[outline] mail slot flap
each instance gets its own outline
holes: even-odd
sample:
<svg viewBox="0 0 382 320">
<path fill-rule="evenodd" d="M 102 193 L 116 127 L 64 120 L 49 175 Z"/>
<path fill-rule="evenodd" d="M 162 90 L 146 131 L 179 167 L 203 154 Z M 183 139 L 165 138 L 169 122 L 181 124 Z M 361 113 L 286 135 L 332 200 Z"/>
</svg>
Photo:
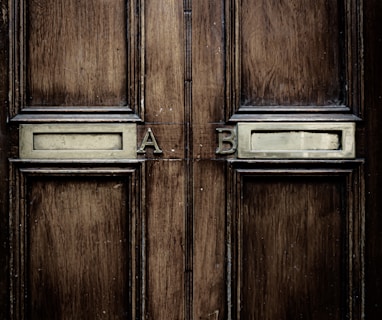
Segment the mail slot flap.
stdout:
<svg viewBox="0 0 382 320">
<path fill-rule="evenodd" d="M 345 158 L 343 159 L 355 158 L 355 124 L 348 122 L 335 123 L 329 122 L 264 122 L 260 123 L 238 123 L 238 158 L 256 158 L 265 159 L 269 158 L 292 159 L 326 159 L 333 158 L 338 159 Z"/>
<path fill-rule="evenodd" d="M 20 158 L 35 159 L 107 159 L 136 158 L 136 124 L 22 124 L 20 127 Z"/>
</svg>

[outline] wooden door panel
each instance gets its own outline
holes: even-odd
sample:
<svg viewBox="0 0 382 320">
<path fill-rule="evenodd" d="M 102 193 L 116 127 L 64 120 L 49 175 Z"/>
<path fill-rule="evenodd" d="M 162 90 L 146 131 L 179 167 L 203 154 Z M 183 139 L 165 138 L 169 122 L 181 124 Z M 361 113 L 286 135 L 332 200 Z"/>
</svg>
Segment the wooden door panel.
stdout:
<svg viewBox="0 0 382 320">
<path fill-rule="evenodd" d="M 244 163 L 233 161 L 230 169 L 232 176 L 232 196 L 228 210 L 228 269 L 228 303 L 233 305 L 232 319 L 288 319 L 292 318 L 315 319 L 326 319 L 361 318 L 363 310 L 363 248 L 364 238 L 363 225 L 364 221 L 363 196 L 362 173 L 362 162 L 357 163 L 327 164 L 321 167 L 305 164 L 305 168 L 295 169 L 300 166 L 294 162 L 294 167 L 287 164 L 281 165 L 271 164 L 273 170 L 265 167 L 266 163 Z"/>
<path fill-rule="evenodd" d="M 226 82 L 228 102 L 227 107 L 232 116 L 230 120 L 247 121 L 267 121 L 262 118 L 240 116 L 234 113 L 268 113 L 266 119 L 275 117 L 274 113 L 289 112 L 341 112 L 352 111 L 357 117 L 362 113 L 363 81 L 363 71 L 362 56 L 363 44 L 361 35 L 362 29 L 362 11 L 358 0 L 340 0 L 332 2 L 316 1 L 309 3 L 301 1 L 259 1 L 254 4 L 250 1 L 227 0 L 225 15 L 227 56 L 226 73 Z M 299 118 L 296 113 L 289 121 Z"/>
<path fill-rule="evenodd" d="M 40 319 L 103 318 L 112 316 L 122 319 L 129 316 L 129 271 L 130 257 L 129 247 L 130 238 L 128 189 L 130 183 L 124 180 L 95 178 L 84 180 L 68 178 L 53 178 L 49 179 L 33 179 L 28 185 L 27 204 L 28 202 L 27 222 L 28 228 L 27 232 L 28 238 L 27 254 L 28 258 L 28 314 L 31 319 Z"/>
<path fill-rule="evenodd" d="M 23 161 L 12 161 L 11 212 L 10 218 L 11 244 L 10 270 L 11 274 L 10 293 L 12 298 L 11 311 L 11 318 L 51 319 L 96 318 L 134 318 L 138 312 L 144 308 L 144 301 L 142 295 L 145 266 L 145 218 L 142 214 L 142 201 L 144 194 L 142 189 L 140 165 L 132 162 L 130 166 L 109 168 L 94 164 L 88 164 L 87 168 L 74 167 L 67 163 L 47 163 L 35 161 L 35 169 Z"/>
<path fill-rule="evenodd" d="M 241 319 L 289 319 L 294 318 L 317 319 L 340 319 L 342 306 L 341 295 L 341 285 L 344 275 L 341 269 L 343 237 L 343 211 L 341 197 L 343 182 L 318 179 L 289 177 L 284 179 L 260 178 L 244 177 L 242 186 L 243 202 L 243 216 L 241 222 L 241 259 L 242 302 Z"/>
<path fill-rule="evenodd" d="M 240 26 L 241 70 L 240 79 L 241 83 L 240 100 L 242 106 L 285 105 L 324 105 L 341 104 L 343 99 L 343 90 L 340 75 L 341 67 L 340 36 L 343 32 L 339 19 L 342 14 L 342 1 L 319 1 L 309 2 L 297 0 L 293 1 L 242 1 L 238 9 L 238 15 Z"/>
<path fill-rule="evenodd" d="M 129 1 L 114 1 L 111 5 L 101 1 L 85 1 L 79 2 L 67 0 L 58 1 L 33 0 L 12 2 L 8 8 L 9 14 L 10 59 L 9 64 L 10 77 L 9 88 L 11 105 L 9 111 L 12 121 L 37 122 L 51 121 L 70 122 L 97 122 L 112 118 L 108 121 L 137 121 L 143 112 L 144 63 L 143 58 L 143 13 L 139 0 Z M 84 118 L 75 113 L 88 113 Z M 100 111 L 104 116 L 96 116 Z"/>
<path fill-rule="evenodd" d="M 31 1 L 27 2 L 28 29 L 27 44 L 27 84 L 28 90 L 27 101 L 28 105 L 35 106 L 75 105 L 84 106 L 123 106 L 127 104 L 127 38 L 126 1 L 122 0 L 107 3 L 103 1 Z"/>
</svg>

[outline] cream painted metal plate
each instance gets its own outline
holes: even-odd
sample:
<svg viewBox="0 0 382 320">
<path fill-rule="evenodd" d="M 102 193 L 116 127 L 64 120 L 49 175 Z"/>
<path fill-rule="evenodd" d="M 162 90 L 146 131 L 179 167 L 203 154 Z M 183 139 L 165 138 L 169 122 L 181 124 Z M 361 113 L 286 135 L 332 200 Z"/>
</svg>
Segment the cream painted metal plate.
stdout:
<svg viewBox="0 0 382 320">
<path fill-rule="evenodd" d="M 21 159 L 133 159 L 137 158 L 136 149 L 136 124 L 127 124 L 20 124 L 20 138 L 19 143 Z"/>
<path fill-rule="evenodd" d="M 263 122 L 259 123 L 238 123 L 237 127 L 238 133 L 238 158 L 251 159 L 253 158 L 264 159 L 344 159 L 355 158 L 355 123 L 345 122 Z"/>
</svg>

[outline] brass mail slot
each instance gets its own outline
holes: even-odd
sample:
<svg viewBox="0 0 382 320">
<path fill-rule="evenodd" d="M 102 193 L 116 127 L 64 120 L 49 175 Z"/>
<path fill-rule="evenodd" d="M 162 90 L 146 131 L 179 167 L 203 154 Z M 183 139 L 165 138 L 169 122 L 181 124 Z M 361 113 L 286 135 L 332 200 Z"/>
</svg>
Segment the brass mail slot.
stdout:
<svg viewBox="0 0 382 320">
<path fill-rule="evenodd" d="M 238 158 L 281 159 L 328 159 L 332 158 L 337 159 L 345 158 L 347 159 L 355 157 L 355 124 L 346 122 L 336 123 L 323 122 L 319 123 L 313 122 L 265 122 L 260 123 L 238 123 Z"/>
<path fill-rule="evenodd" d="M 136 124 L 22 124 L 20 127 L 20 158 L 25 159 L 119 159 L 124 158 L 129 159 L 137 157 L 136 152 Z"/>
</svg>

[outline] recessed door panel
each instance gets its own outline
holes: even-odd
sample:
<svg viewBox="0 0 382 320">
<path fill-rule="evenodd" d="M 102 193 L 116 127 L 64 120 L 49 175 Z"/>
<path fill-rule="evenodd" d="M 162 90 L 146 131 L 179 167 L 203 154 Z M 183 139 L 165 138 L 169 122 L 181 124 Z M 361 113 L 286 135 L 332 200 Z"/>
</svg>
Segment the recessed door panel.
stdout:
<svg viewBox="0 0 382 320">
<path fill-rule="evenodd" d="M 289 111 L 300 112 L 336 112 L 353 111 L 356 116 L 362 112 L 363 78 L 363 64 L 358 62 L 363 58 L 363 40 L 360 36 L 362 29 L 362 13 L 360 1 L 356 0 L 321 1 L 303 1 L 299 0 L 287 1 L 250 1 L 226 0 L 225 24 L 226 28 L 227 61 L 226 68 L 226 86 L 229 102 L 227 107 L 231 114 L 231 119 L 235 119 L 234 113 L 281 112 Z"/>
<path fill-rule="evenodd" d="M 127 104 L 127 20 L 127 6 L 125 0 L 110 1 L 84 1 L 62 0 L 58 1 L 32 0 L 27 2 L 27 85 L 28 91 L 26 103 L 31 106 L 122 106 Z"/>
<path fill-rule="evenodd" d="M 129 314 L 129 266 L 131 262 L 129 258 L 129 243 L 131 236 L 129 230 L 129 216 L 128 182 L 123 180 L 95 178 L 87 179 L 60 178 L 32 180 L 29 185 L 28 200 L 28 253 L 28 298 L 29 318 L 34 319 L 106 318 L 127 319 Z"/>
<path fill-rule="evenodd" d="M 240 11 L 240 19 L 241 33 L 240 37 L 241 55 L 241 83 L 242 87 L 241 96 L 241 105 L 333 105 L 340 104 L 343 97 L 340 69 L 343 58 L 339 40 L 341 35 L 340 6 L 342 1 L 304 1 L 300 0 L 286 1 L 255 1 L 246 0 L 241 2 Z"/>
<path fill-rule="evenodd" d="M 136 163 L 131 163 L 123 168 L 117 165 L 106 167 L 101 164 L 89 163 L 86 167 L 70 166 L 71 162 L 61 162 L 59 166 L 52 165 L 39 161 L 35 162 L 35 168 L 31 168 L 23 161 L 11 161 L 11 171 L 13 184 L 11 193 L 10 238 L 11 247 L 10 270 L 10 294 L 14 299 L 10 310 L 12 319 L 88 319 L 92 318 L 117 319 L 126 319 L 135 318 L 144 305 L 141 295 L 145 270 L 144 228 L 144 218 L 141 213 L 141 202 L 143 194 L 140 178 L 142 168 Z"/>
<path fill-rule="evenodd" d="M 241 274 L 242 288 L 241 302 L 242 306 L 240 319 L 341 319 L 342 302 L 341 297 L 341 287 L 345 274 L 345 269 L 342 263 L 344 259 L 344 228 L 346 224 L 342 199 L 343 180 L 339 179 L 302 178 L 290 177 L 288 178 L 243 178 L 243 210 L 241 242 Z"/>
<path fill-rule="evenodd" d="M 233 161 L 229 172 L 232 176 L 231 185 L 231 196 L 228 200 L 227 222 L 228 259 L 227 270 L 228 282 L 227 303 L 232 306 L 231 315 L 232 319 L 332 319 L 357 318 L 362 314 L 363 268 L 363 245 L 364 239 L 363 226 L 364 216 L 362 200 L 363 188 L 360 178 L 362 174 L 362 162 L 354 161 L 342 162 L 340 169 L 336 163 L 322 165 L 311 163 L 283 163 Z"/>
</svg>

